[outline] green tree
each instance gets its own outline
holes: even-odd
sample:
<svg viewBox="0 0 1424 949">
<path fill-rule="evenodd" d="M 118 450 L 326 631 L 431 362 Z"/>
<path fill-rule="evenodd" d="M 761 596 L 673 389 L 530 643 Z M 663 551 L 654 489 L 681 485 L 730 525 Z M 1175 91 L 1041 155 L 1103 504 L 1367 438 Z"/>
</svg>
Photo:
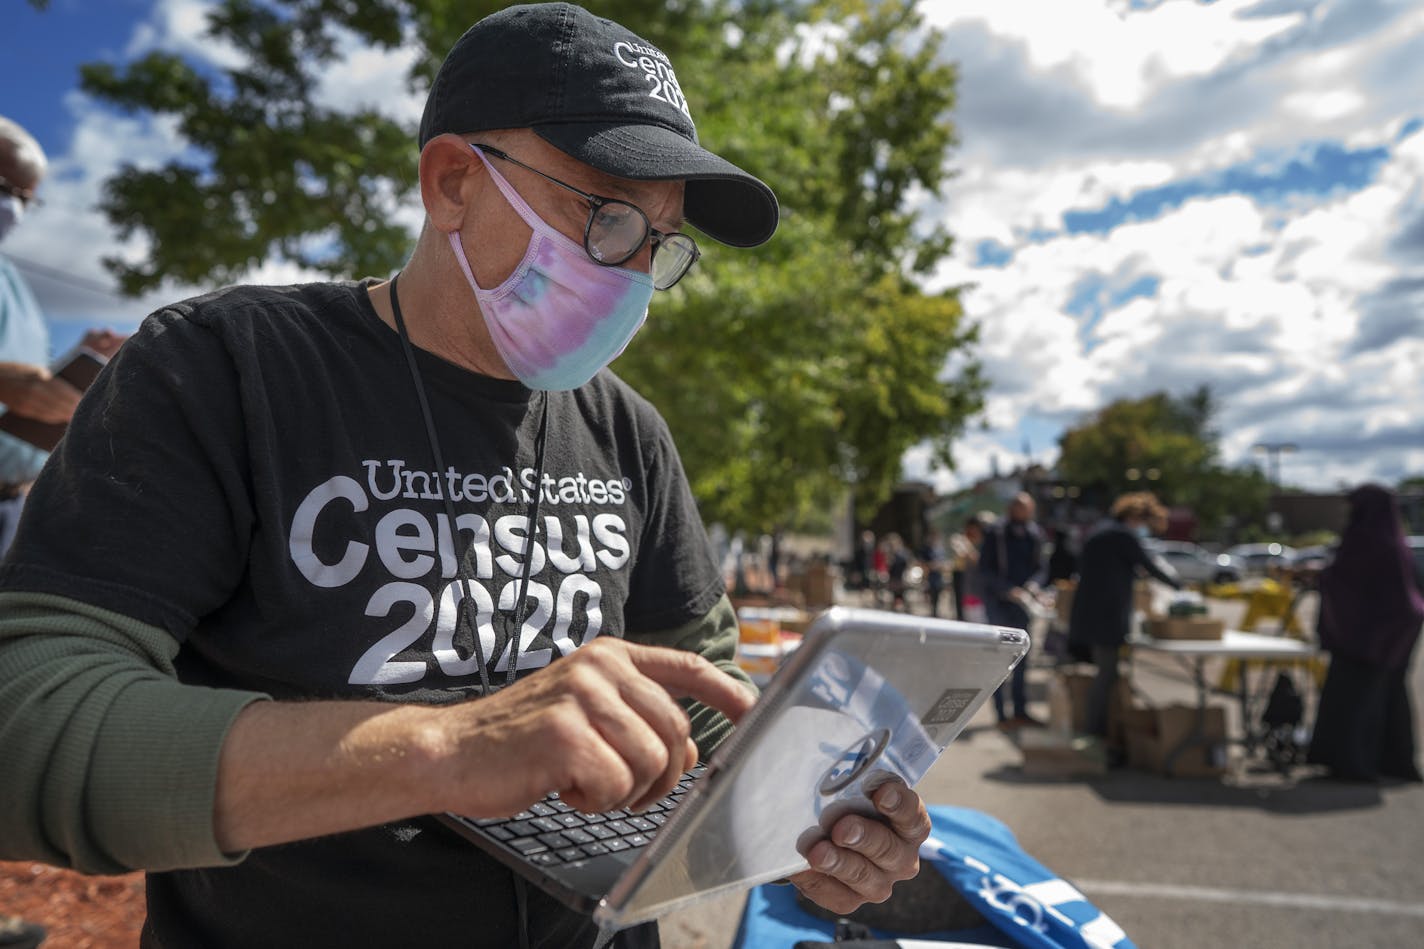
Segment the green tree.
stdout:
<svg viewBox="0 0 1424 949">
<path fill-rule="evenodd" d="M 928 439 L 940 464 L 951 466 L 950 444 L 981 406 L 984 385 L 971 354 L 975 336 L 953 292 L 925 294 L 916 281 L 948 253 L 951 238 L 916 208 L 945 184 L 953 134 L 954 69 L 936 58 L 937 36 L 925 30 L 912 0 L 604 0 L 596 12 L 631 25 L 673 58 L 702 136 L 723 154 L 772 183 L 784 206 L 779 236 L 761 249 L 729 252 L 712 245 L 697 271 L 655 303 L 651 320 L 616 368 L 660 407 L 675 432 L 704 515 L 735 528 L 760 529 L 831 506 L 850 484 L 860 505 L 871 508 L 894 487 L 904 450 Z M 441 0 L 224 0 L 209 16 L 209 36 L 238 50 L 243 64 L 223 70 L 160 51 L 121 68 L 97 63 L 83 68 L 83 87 L 118 108 L 173 118 L 190 149 L 160 169 L 125 168 L 107 183 L 102 206 L 123 237 L 141 234 L 149 247 L 147 260 L 106 262 L 125 290 L 134 294 L 168 282 L 230 282 L 261 261 L 278 257 L 337 275 L 390 274 L 406 256 L 411 236 L 392 221 L 394 207 L 414 200 L 415 134 L 371 110 L 342 114 L 313 101 L 319 72 L 342 54 L 341 33 L 385 49 L 409 43 L 424 51 L 409 77 L 414 89 L 426 89 L 443 53 L 470 23 L 504 3 Z M 961 370 L 945 372 L 950 355 Z"/>
<path fill-rule="evenodd" d="M 1228 468 L 1219 462 L 1218 437 L 1211 423 L 1216 406 L 1209 390 L 1204 387 L 1178 399 L 1160 391 L 1140 399 L 1120 399 L 1106 406 L 1060 436 L 1059 475 L 1105 505 L 1122 492 L 1150 489 L 1169 505 L 1191 508 L 1203 530 L 1215 535 L 1224 526 L 1263 522 L 1272 488 L 1265 476 L 1255 467 Z"/>
</svg>

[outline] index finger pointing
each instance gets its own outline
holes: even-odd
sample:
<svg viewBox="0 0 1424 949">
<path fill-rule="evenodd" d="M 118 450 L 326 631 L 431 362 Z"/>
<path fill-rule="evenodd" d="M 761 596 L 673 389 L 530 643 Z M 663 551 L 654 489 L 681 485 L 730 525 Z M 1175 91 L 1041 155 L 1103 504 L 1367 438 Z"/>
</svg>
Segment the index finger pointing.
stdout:
<svg viewBox="0 0 1424 949">
<path fill-rule="evenodd" d="M 680 650 L 663 647 L 629 645 L 628 656 L 641 673 L 659 684 L 675 697 L 689 697 L 721 712 L 734 723 L 755 704 L 755 696 L 742 683 L 728 675 L 701 656 Z"/>
</svg>

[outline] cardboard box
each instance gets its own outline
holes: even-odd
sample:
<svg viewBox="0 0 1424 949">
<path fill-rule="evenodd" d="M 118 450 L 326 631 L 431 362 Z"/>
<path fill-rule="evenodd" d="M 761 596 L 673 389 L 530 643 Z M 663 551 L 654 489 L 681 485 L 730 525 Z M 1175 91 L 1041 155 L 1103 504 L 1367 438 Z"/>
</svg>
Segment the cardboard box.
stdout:
<svg viewBox="0 0 1424 949">
<path fill-rule="evenodd" d="M 1139 705 L 1130 705 L 1122 710 L 1120 721 L 1123 732 L 1127 736 L 1137 733 L 1145 732 L 1155 736 L 1157 728 L 1157 708 Z"/>
<path fill-rule="evenodd" d="M 1055 582 L 1055 620 L 1059 628 L 1066 631 L 1069 627 L 1074 594 L 1076 587 L 1076 582 L 1071 580 L 1060 580 Z"/>
<path fill-rule="evenodd" d="M 1087 736 L 1063 734 L 1041 729 L 1024 729 L 1018 733 L 1017 741 L 1023 757 L 1022 771 L 1026 776 L 1041 777 L 1091 777 L 1105 774 L 1107 770 L 1104 746 L 1099 740 Z"/>
<path fill-rule="evenodd" d="M 1175 640 L 1221 640 L 1225 626 L 1224 621 L 1203 615 L 1194 616 L 1160 617 L 1150 618 L 1145 621 L 1146 632 L 1154 639 Z"/>
<path fill-rule="evenodd" d="M 1153 593 L 1151 582 L 1147 580 L 1136 580 L 1134 586 L 1134 609 L 1145 614 L 1152 615 L 1153 611 Z"/>
<path fill-rule="evenodd" d="M 835 578 L 827 564 L 815 562 L 809 565 L 802 579 L 801 587 L 805 604 L 808 610 L 816 610 L 833 606 L 835 601 Z"/>
<path fill-rule="evenodd" d="M 1087 732 L 1087 710 L 1093 682 L 1096 677 L 1096 667 L 1084 664 L 1061 667 L 1049 682 L 1050 730 L 1063 734 L 1081 734 Z M 1121 745 L 1122 713 L 1131 706 L 1131 686 L 1126 677 L 1119 675 L 1109 699 L 1108 716 L 1108 737 L 1110 744 Z"/>
<path fill-rule="evenodd" d="M 1198 713 L 1197 706 L 1175 704 L 1132 712 L 1127 718 L 1126 741 L 1128 763 L 1134 768 L 1165 775 L 1167 762 L 1173 751 L 1192 735 Z M 1172 777 L 1213 777 L 1221 774 L 1227 765 L 1227 741 L 1225 709 L 1221 706 L 1208 706 L 1205 710 L 1201 740 L 1177 754 L 1172 763 Z"/>
</svg>

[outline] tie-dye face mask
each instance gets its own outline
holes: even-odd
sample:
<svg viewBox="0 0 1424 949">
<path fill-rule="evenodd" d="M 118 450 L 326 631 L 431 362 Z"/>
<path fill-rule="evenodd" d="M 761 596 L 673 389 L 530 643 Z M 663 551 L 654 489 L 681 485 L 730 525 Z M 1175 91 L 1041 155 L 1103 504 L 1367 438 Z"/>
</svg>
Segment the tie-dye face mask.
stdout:
<svg viewBox="0 0 1424 949">
<path fill-rule="evenodd" d="M 488 291 L 477 286 L 457 231 L 447 235 L 457 260 L 475 296 L 497 350 L 510 371 L 530 389 L 557 391 L 579 388 L 620 354 L 645 321 L 654 289 L 650 275 L 619 267 L 603 267 L 589 258 L 582 246 L 543 221 L 476 148 L 477 154 L 504 197 L 533 231 L 523 260 L 503 283 Z"/>
</svg>

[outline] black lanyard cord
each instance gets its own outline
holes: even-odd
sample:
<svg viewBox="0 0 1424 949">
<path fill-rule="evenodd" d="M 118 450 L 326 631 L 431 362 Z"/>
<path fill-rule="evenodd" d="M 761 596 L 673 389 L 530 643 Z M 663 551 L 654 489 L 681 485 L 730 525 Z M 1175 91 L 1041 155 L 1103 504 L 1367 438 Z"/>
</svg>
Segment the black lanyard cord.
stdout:
<svg viewBox="0 0 1424 949">
<path fill-rule="evenodd" d="M 540 421 L 536 438 L 535 477 L 535 495 L 528 515 L 528 535 L 515 612 L 514 628 L 510 638 L 506 684 L 512 684 L 517 674 L 522 626 L 527 616 L 528 588 L 543 490 L 544 462 L 548 420 L 548 395 L 542 393 Z M 453 503 L 449 492 L 437 478 L 452 538 L 452 549 L 456 554 L 456 570 L 462 593 L 456 612 L 456 628 L 471 636 L 483 695 L 491 694 L 491 685 L 480 638 L 471 618 L 474 605 L 466 562 L 469 551 L 459 552 L 459 532 Z M 391 280 L 390 299 L 395 322 L 422 414 L 428 441 L 438 472 L 444 472 L 446 468 L 429 404 L 426 389 L 405 324 L 397 293 L 398 275 Z"/>
<path fill-rule="evenodd" d="M 528 534 L 516 609 L 516 617 L 509 648 L 510 659 L 507 670 L 506 684 L 511 684 L 515 681 L 520 653 L 522 628 L 527 612 L 528 588 L 544 489 L 543 485 L 548 417 L 548 392 L 541 392 L 541 414 L 536 437 L 534 498 L 531 504 L 528 519 Z"/>
</svg>

